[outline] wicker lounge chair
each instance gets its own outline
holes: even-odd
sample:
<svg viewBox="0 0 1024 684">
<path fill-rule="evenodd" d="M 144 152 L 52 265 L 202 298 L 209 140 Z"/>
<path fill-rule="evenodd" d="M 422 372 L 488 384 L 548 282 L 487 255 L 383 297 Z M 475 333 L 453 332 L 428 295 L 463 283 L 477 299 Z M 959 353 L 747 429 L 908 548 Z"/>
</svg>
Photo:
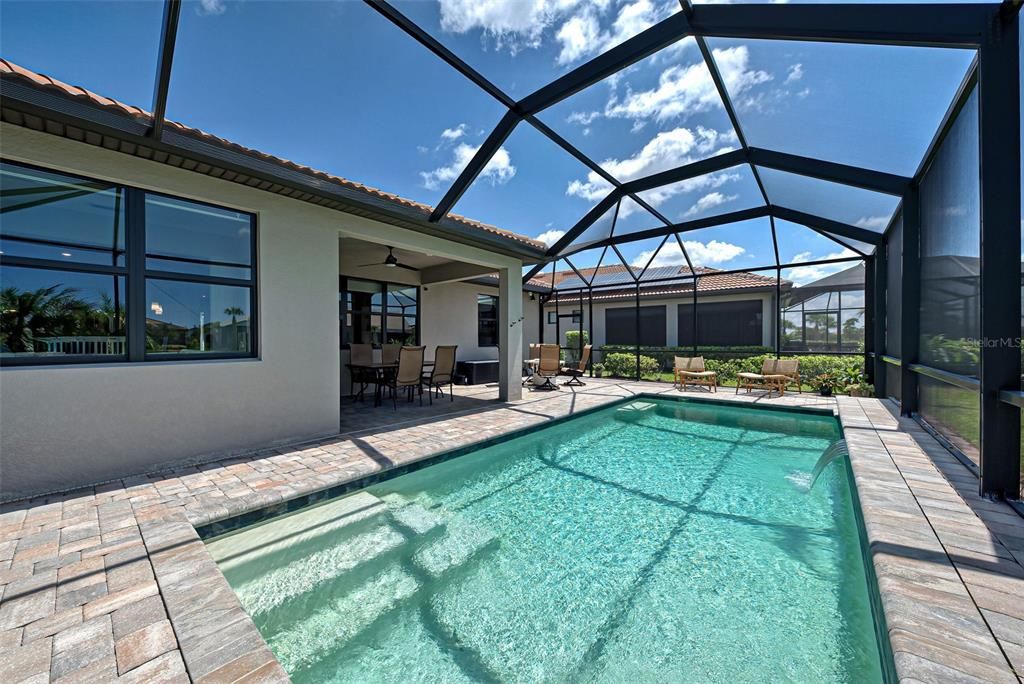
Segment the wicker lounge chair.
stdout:
<svg viewBox="0 0 1024 684">
<path fill-rule="evenodd" d="M 431 404 L 435 391 L 443 398 L 443 385 L 449 385 L 449 391 L 450 401 L 454 401 L 453 384 L 457 345 L 440 345 L 435 348 L 434 364 L 430 372 L 423 375 L 423 383 L 427 385 Z"/>
<path fill-rule="evenodd" d="M 566 386 L 573 385 L 583 386 L 585 384 L 579 378 L 584 375 L 591 355 L 592 345 L 589 344 L 584 346 L 580 362 L 576 368 L 566 367 L 561 368 L 561 375 L 570 376 L 570 380 L 564 383 Z"/>
<path fill-rule="evenodd" d="M 557 385 L 552 381 L 559 374 L 560 368 L 560 347 L 556 344 L 540 344 L 539 364 L 535 375 L 545 381 L 537 388 L 553 389 L 557 389 Z"/>
<path fill-rule="evenodd" d="M 787 386 L 793 383 L 797 384 L 798 392 L 802 392 L 799 370 L 799 359 L 764 359 L 760 373 L 751 373 L 743 372 L 737 374 L 737 381 L 736 394 L 742 386 L 749 393 L 754 387 L 765 388 L 770 392 L 774 390 L 782 396 Z"/>
<path fill-rule="evenodd" d="M 682 391 L 688 385 L 706 386 L 712 391 L 717 392 L 717 372 L 706 370 L 703 356 L 693 357 L 675 357 L 674 363 L 674 384 Z"/>
<path fill-rule="evenodd" d="M 385 383 L 392 391 L 392 396 L 394 407 L 397 411 L 397 394 L 399 389 L 406 388 L 408 395 L 408 401 L 412 401 L 414 391 L 418 390 L 420 405 L 422 405 L 422 384 L 424 353 L 425 347 L 421 346 L 415 347 L 403 347 L 399 351 L 399 364 L 396 373 L 388 375 L 385 379 Z"/>
</svg>

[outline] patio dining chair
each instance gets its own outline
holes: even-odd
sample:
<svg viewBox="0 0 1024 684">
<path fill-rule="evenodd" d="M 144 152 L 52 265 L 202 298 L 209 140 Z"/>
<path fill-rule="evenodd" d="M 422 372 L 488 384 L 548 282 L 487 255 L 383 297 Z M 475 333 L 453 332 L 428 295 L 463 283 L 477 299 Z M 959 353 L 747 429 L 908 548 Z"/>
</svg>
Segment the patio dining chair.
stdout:
<svg viewBox="0 0 1024 684">
<path fill-rule="evenodd" d="M 552 381 L 560 373 L 560 347 L 556 344 L 540 344 L 539 362 L 536 373 L 536 377 L 542 378 L 544 382 L 536 387 L 539 389 L 557 389 L 557 385 Z"/>
<path fill-rule="evenodd" d="M 422 407 L 422 382 L 424 355 L 425 346 L 409 347 L 404 346 L 400 348 L 397 372 L 385 376 L 385 384 L 391 390 L 394 407 L 397 411 L 397 395 L 399 389 L 407 389 L 408 402 L 412 401 L 414 391 L 419 391 L 419 402 Z"/>
<path fill-rule="evenodd" d="M 398 362 L 400 351 L 403 345 L 397 344 L 381 344 L 382 360 L 383 364 L 393 364 Z"/>
<path fill-rule="evenodd" d="M 373 350 L 371 344 L 350 344 L 350 388 L 352 395 L 363 401 L 365 388 L 370 384 L 375 384 L 377 380 L 376 374 L 371 372 L 368 368 L 357 366 L 369 366 L 373 361 Z M 360 385 L 359 392 L 354 391 L 356 382 Z"/>
<path fill-rule="evenodd" d="M 703 356 L 693 357 L 683 357 L 675 356 L 674 361 L 674 385 L 678 386 L 680 391 L 684 390 L 687 385 L 707 386 L 712 391 L 717 392 L 717 372 L 707 370 Z"/>
<path fill-rule="evenodd" d="M 582 386 L 586 385 L 580 379 L 585 373 L 591 355 L 592 345 L 588 344 L 584 346 L 582 355 L 578 366 L 574 368 L 570 367 L 561 367 L 561 375 L 570 376 L 570 379 L 564 383 L 567 386 L 573 385 Z"/>
<path fill-rule="evenodd" d="M 450 401 L 454 402 L 453 381 L 456 358 L 457 345 L 440 345 L 435 348 L 434 364 L 429 373 L 423 374 L 423 382 L 427 385 L 431 404 L 435 391 L 443 398 L 443 385 L 448 385 Z"/>
</svg>

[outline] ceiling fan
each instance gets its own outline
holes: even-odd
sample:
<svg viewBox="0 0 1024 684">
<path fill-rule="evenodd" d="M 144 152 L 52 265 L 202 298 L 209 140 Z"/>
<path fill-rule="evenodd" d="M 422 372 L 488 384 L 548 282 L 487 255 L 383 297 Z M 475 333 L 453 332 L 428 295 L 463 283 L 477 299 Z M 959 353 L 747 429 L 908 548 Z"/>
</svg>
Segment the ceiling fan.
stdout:
<svg viewBox="0 0 1024 684">
<path fill-rule="evenodd" d="M 397 257 L 394 256 L 393 251 L 393 247 L 387 246 L 388 254 L 383 262 L 372 263 L 359 265 L 359 268 L 373 266 L 382 266 L 392 268 L 396 267 L 418 272 L 420 269 L 404 264 L 400 263 Z"/>
</svg>

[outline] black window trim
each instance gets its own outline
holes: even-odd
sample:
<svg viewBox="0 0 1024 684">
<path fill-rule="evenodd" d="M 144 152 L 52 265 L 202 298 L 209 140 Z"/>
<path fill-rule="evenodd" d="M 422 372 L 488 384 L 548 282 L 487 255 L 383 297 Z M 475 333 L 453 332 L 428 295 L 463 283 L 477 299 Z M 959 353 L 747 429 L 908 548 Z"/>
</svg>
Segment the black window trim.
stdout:
<svg viewBox="0 0 1024 684">
<path fill-rule="evenodd" d="M 478 293 L 476 294 L 477 324 L 477 348 L 496 348 L 500 347 L 500 322 L 501 318 L 500 305 L 500 298 L 498 294 L 486 293 Z M 496 338 L 493 344 L 489 343 L 482 343 L 481 338 L 480 297 L 487 297 L 493 299 L 495 310 L 495 330 Z"/>
<path fill-rule="evenodd" d="M 92 178 L 76 173 L 0 157 L 0 163 L 40 172 L 60 175 L 86 182 L 103 183 L 124 190 L 125 266 L 67 262 L 27 257 L 0 255 L 0 266 L 20 267 L 47 270 L 121 276 L 125 278 L 127 324 L 125 332 L 127 352 L 123 355 L 70 354 L 48 357 L 0 357 L 0 368 L 84 364 L 122 364 L 161 363 L 171 361 L 216 361 L 260 358 L 259 315 L 259 285 L 258 218 L 255 212 L 107 180 Z M 146 269 L 145 234 L 145 200 L 146 196 L 158 196 L 196 204 L 223 211 L 231 211 L 250 216 L 250 278 L 244 279 Z M 250 292 L 250 349 L 246 352 L 147 353 L 145 349 L 146 296 L 145 291 L 147 279 L 172 280 L 202 284 L 234 286 L 248 288 Z M 219 265 L 219 262 L 197 259 L 193 263 Z"/>
<path fill-rule="evenodd" d="M 389 281 L 339 274 L 339 294 L 348 291 L 346 283 L 350 280 L 355 280 L 377 284 L 381 286 L 382 303 L 381 308 L 381 315 L 383 323 L 382 337 L 386 340 L 387 316 L 388 318 L 387 294 L 389 285 L 405 288 L 415 288 L 417 301 L 415 318 L 416 334 L 416 346 L 421 344 L 421 331 L 422 285 L 408 284 L 393 281 Z M 350 345 L 341 341 L 343 337 L 339 328 L 339 342 L 341 350 L 348 350 Z M 339 300 L 339 326 L 342 325 L 340 314 L 349 312 L 349 309 L 340 309 L 343 303 Z M 380 348 L 385 342 L 380 343 L 371 343 L 372 348 Z"/>
</svg>

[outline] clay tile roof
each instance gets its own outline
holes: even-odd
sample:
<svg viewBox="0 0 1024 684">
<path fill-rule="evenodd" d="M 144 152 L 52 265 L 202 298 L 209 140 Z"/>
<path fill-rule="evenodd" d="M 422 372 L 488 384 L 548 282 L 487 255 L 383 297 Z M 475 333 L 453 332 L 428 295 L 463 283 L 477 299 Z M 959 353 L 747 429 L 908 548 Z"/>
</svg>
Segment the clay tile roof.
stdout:
<svg viewBox="0 0 1024 684">
<path fill-rule="evenodd" d="M 419 209 L 428 214 L 433 211 L 433 207 L 369 186 L 321 171 L 301 164 L 252 149 L 178 122 L 167 120 L 165 125 L 181 133 L 197 137 L 207 142 L 308 174 L 403 205 Z M 143 121 L 148 124 L 153 118 L 149 111 L 108 98 L 78 86 L 73 86 L 0 58 L 0 77 L 13 77 L 39 87 L 58 91 L 67 96 L 88 101 L 93 104 Z M 449 213 L 447 218 L 467 226 L 494 234 L 543 250 L 547 248 L 546 243 L 460 215 Z"/>
</svg>

